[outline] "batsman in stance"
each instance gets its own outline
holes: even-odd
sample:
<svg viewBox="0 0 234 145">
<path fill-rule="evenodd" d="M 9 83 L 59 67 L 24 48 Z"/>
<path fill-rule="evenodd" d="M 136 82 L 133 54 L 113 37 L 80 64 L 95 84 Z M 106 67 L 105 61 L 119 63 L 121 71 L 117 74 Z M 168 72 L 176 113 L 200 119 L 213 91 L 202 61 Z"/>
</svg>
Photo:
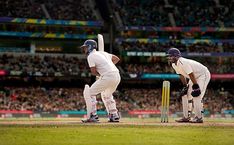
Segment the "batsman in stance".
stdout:
<svg viewBox="0 0 234 145">
<path fill-rule="evenodd" d="M 167 52 L 168 61 L 172 64 L 172 66 L 176 73 L 180 75 L 180 79 L 182 82 L 184 86 L 181 92 L 180 93 L 181 98 L 182 96 L 183 111 L 183 115 L 184 115 L 182 119 L 176 120 L 176 122 L 184 122 L 199 123 L 203 123 L 203 106 L 202 99 L 205 93 L 208 84 L 210 80 L 210 73 L 206 66 L 205 66 L 198 62 L 190 59 L 188 59 L 181 57 L 181 52 L 176 48 L 170 48 Z M 190 101 L 193 101 L 195 116 L 192 121 L 190 118 L 189 111 L 192 107 L 192 102 Z M 189 81 L 186 80 L 188 79 Z"/>
<path fill-rule="evenodd" d="M 86 104 L 87 110 L 87 119 L 82 120 L 82 122 L 86 123 L 87 122 L 99 122 L 98 118 L 96 104 L 96 95 L 100 94 L 101 92 L 101 96 L 107 111 L 109 115 L 109 122 L 119 122 L 120 117 L 119 117 L 117 108 L 116 107 L 116 103 L 114 99 L 112 94 L 116 89 L 121 80 L 120 76 L 119 71 L 115 65 L 120 59 L 115 55 L 102 51 L 97 51 L 97 44 L 95 40 L 86 40 L 82 46 L 81 47 L 82 51 L 87 55 L 87 58 L 88 64 L 91 70 L 91 74 L 99 77 L 91 86 L 85 85 L 85 87 L 83 93 Z"/>
</svg>

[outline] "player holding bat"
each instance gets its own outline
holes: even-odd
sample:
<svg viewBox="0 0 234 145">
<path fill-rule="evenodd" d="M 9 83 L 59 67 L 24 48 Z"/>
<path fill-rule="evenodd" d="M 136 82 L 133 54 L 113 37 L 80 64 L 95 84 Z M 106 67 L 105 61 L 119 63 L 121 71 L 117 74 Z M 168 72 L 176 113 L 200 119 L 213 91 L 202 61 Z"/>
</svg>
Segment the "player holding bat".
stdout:
<svg viewBox="0 0 234 145">
<path fill-rule="evenodd" d="M 91 73 L 91 74 L 95 76 L 99 76 L 99 77 L 91 86 L 85 85 L 85 88 L 83 92 L 84 98 L 86 103 L 87 111 L 87 119 L 83 119 L 82 122 L 86 123 L 93 122 L 99 122 L 98 118 L 96 106 L 96 95 L 100 94 L 101 92 L 102 99 L 109 115 L 109 122 L 119 122 L 120 117 L 119 116 L 118 111 L 116 107 L 116 103 L 114 99 L 112 94 L 114 93 L 117 87 L 121 80 L 118 68 L 114 65 L 119 62 L 120 59 L 115 55 L 102 51 L 97 51 L 97 44 L 95 40 L 90 39 L 85 41 L 83 45 L 81 47 L 82 51 L 86 54 L 89 67 L 90 67 Z"/>
</svg>

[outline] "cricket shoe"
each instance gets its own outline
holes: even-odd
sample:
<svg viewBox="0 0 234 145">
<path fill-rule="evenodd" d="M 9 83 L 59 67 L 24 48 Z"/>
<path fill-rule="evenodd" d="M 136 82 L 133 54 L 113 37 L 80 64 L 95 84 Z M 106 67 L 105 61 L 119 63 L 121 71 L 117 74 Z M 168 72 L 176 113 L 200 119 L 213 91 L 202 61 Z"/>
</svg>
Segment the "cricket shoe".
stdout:
<svg viewBox="0 0 234 145">
<path fill-rule="evenodd" d="M 189 123 L 190 121 L 190 117 L 186 118 L 184 117 L 178 120 L 175 120 L 176 122 L 181 123 Z"/>
<path fill-rule="evenodd" d="M 203 123 L 203 118 L 201 117 L 202 118 L 195 117 L 194 119 L 189 122 L 192 123 Z"/>
<path fill-rule="evenodd" d="M 118 113 L 114 114 L 109 114 L 109 118 L 108 122 L 119 122 L 120 118 L 118 114 Z"/>
<path fill-rule="evenodd" d="M 80 120 L 84 123 L 98 123 L 99 122 L 99 118 L 98 115 L 93 115 L 91 114 L 90 118 Z"/>
</svg>

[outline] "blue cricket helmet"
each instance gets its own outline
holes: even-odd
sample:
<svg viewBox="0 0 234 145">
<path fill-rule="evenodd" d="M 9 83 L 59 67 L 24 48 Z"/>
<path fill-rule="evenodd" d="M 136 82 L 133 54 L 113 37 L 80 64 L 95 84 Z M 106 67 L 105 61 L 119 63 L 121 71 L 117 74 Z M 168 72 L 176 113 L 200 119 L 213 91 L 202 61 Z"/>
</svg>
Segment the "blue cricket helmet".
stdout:
<svg viewBox="0 0 234 145">
<path fill-rule="evenodd" d="M 175 48 L 171 48 L 167 51 L 166 56 L 169 57 L 181 57 L 181 53 L 179 49 Z"/>
<path fill-rule="evenodd" d="M 87 39 L 81 47 L 82 48 L 83 47 L 87 47 L 88 51 L 88 54 L 92 52 L 93 50 L 97 48 L 97 44 L 95 40 L 89 39 L 88 40 Z"/>
</svg>

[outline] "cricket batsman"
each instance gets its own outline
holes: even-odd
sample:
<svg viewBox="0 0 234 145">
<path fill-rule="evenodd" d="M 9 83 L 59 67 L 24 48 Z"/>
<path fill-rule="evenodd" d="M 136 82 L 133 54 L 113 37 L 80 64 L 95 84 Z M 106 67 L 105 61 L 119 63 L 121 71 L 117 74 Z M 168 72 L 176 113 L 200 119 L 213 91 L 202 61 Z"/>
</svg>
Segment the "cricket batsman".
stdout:
<svg viewBox="0 0 234 145">
<path fill-rule="evenodd" d="M 167 56 L 168 60 L 172 65 L 172 66 L 176 73 L 180 75 L 180 79 L 182 82 L 184 86 L 180 94 L 182 96 L 183 114 L 183 118 L 175 121 L 177 122 L 184 122 L 199 123 L 203 123 L 203 105 L 202 100 L 206 90 L 208 84 L 210 80 L 210 73 L 207 67 L 200 63 L 194 60 L 189 59 L 181 57 L 181 52 L 176 48 L 170 48 L 167 52 Z M 193 100 L 194 109 L 195 117 L 191 121 L 189 114 L 190 109 L 192 106 L 191 101 Z"/>
<path fill-rule="evenodd" d="M 112 94 L 116 89 L 121 79 L 118 68 L 114 65 L 119 62 L 120 59 L 115 55 L 102 51 L 97 51 L 97 44 L 95 40 L 90 39 L 85 41 L 83 45 L 81 47 L 82 51 L 86 54 L 89 67 L 90 67 L 91 73 L 92 75 L 100 77 L 90 86 L 86 85 L 85 86 L 83 93 L 86 104 L 87 110 L 87 119 L 83 119 L 82 122 L 86 123 L 93 122 L 97 122 L 99 121 L 97 113 L 96 102 L 96 95 L 100 94 L 101 92 L 102 101 L 103 101 L 107 111 L 109 115 L 109 122 L 119 122 L 120 117 L 119 116 L 118 111 L 116 107 L 116 103 L 114 99 Z"/>
</svg>

